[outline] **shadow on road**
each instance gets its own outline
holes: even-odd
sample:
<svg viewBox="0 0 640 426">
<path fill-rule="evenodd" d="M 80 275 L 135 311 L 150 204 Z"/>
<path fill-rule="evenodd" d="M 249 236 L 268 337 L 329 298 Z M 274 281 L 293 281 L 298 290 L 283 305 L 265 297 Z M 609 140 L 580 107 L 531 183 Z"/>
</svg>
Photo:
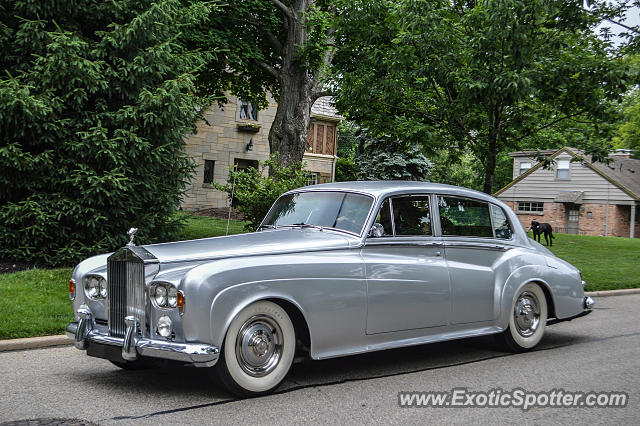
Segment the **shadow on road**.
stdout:
<svg viewBox="0 0 640 426">
<path fill-rule="evenodd" d="M 288 377 L 276 393 L 292 392 L 303 388 L 333 385 L 341 383 L 374 379 L 480 362 L 492 359 L 519 355 L 502 351 L 495 341 L 493 335 L 447 342 L 430 344 L 318 361 L 309 360 L 298 364 L 294 364 Z M 95 387 L 104 386 L 106 391 L 139 392 L 150 396 L 161 397 L 165 394 L 172 395 L 180 394 L 204 397 L 208 399 L 229 401 L 231 397 L 212 381 L 206 369 L 176 366 L 138 371 L 126 371 L 117 369 L 103 360 L 109 366 L 98 376 L 93 376 Z M 552 350 L 588 341 L 590 337 L 573 333 L 563 333 L 550 328 L 536 351 Z M 80 381 L 82 372 L 76 371 Z"/>
</svg>

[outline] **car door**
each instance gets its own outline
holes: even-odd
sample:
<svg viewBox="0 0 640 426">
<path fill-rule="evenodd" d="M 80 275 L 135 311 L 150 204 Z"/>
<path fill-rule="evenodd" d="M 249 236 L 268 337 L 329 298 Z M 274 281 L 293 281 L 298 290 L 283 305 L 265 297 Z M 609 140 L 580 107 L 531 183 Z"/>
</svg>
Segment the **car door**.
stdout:
<svg viewBox="0 0 640 426">
<path fill-rule="evenodd" d="M 371 334 L 442 326 L 447 324 L 450 304 L 449 277 L 443 255 L 442 242 L 433 234 L 431 207 L 429 194 L 389 197 L 381 204 L 372 233 L 367 239 L 361 253 L 364 262 L 367 281 L 367 310 L 366 333 Z"/>
<path fill-rule="evenodd" d="M 504 257 L 505 252 L 509 247 L 503 243 L 512 237 L 512 231 L 506 215 L 500 207 L 487 202 L 470 198 L 445 195 L 437 195 L 437 205 L 445 257 L 451 281 L 451 324 L 460 324 L 490 321 L 494 319 L 497 314 L 495 303 L 496 296 L 496 282 L 507 278 L 496 276 L 498 267 Z"/>
</svg>

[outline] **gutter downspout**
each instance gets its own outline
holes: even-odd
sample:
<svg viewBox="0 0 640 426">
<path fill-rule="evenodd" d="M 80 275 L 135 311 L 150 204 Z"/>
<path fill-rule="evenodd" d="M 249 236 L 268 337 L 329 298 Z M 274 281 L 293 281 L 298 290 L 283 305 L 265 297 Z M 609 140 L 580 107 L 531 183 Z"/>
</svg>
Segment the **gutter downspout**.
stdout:
<svg viewBox="0 0 640 426">
<path fill-rule="evenodd" d="M 636 206 L 635 202 L 631 205 L 630 220 L 630 234 L 629 238 L 635 238 L 635 231 L 636 211 Z"/>
<path fill-rule="evenodd" d="M 608 184 L 607 187 L 607 196 L 606 213 L 605 232 L 605 237 L 608 237 L 609 217 L 609 207 L 610 209 L 609 201 L 609 193 L 610 189 Z"/>
</svg>

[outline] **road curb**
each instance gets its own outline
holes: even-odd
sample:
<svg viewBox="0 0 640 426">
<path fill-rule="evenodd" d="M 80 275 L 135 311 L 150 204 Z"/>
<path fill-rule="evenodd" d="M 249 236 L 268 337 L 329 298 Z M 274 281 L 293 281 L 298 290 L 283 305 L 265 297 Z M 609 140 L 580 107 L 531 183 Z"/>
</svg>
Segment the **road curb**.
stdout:
<svg viewBox="0 0 640 426">
<path fill-rule="evenodd" d="M 612 296 L 616 296 L 632 294 L 640 294 L 640 288 L 633 288 L 629 289 L 609 290 L 599 291 L 585 292 L 585 296 L 605 297 Z"/>
<path fill-rule="evenodd" d="M 24 338 L 4 340 L 0 340 L 0 352 L 20 350 L 36 349 L 57 346 L 63 346 L 72 345 L 74 342 L 65 335 L 56 335 L 52 336 L 45 336 L 28 338 Z"/>
</svg>

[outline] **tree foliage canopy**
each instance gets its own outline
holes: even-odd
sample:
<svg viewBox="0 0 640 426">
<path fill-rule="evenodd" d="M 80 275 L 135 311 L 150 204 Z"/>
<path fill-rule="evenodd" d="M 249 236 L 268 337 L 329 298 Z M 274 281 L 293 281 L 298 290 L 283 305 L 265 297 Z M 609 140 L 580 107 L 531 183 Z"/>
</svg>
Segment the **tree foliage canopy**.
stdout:
<svg viewBox="0 0 640 426">
<path fill-rule="evenodd" d="M 342 43 L 335 60 L 339 90 L 338 107 L 351 119 L 380 134 L 389 134 L 408 144 L 421 143 L 429 157 L 441 149 L 471 153 L 484 169 L 483 188 L 485 192 L 492 192 L 497 161 L 500 153 L 518 149 L 528 140 L 561 123 L 572 121 L 588 123 L 595 127 L 600 123 L 612 121 L 611 99 L 616 99 L 629 85 L 628 67 L 614 57 L 610 41 L 596 36 L 594 29 L 604 15 L 611 16 L 612 10 L 594 7 L 589 13 L 582 8 L 582 0 L 539 0 L 461 1 L 435 0 L 382 0 L 377 2 L 354 1 L 351 6 L 354 13 L 344 13 L 339 16 L 337 39 Z M 590 140 L 583 146 L 589 153 L 602 155 L 606 150 L 599 141 Z"/>
<path fill-rule="evenodd" d="M 275 117 L 269 132 L 269 145 L 272 153 L 278 153 L 278 161 L 287 166 L 302 161 L 307 142 L 311 107 L 316 99 L 325 94 L 324 86 L 333 58 L 333 7 L 330 0 L 230 0 L 211 13 L 204 24 L 185 34 L 190 45 L 208 50 L 221 46 L 227 47 L 209 63 L 200 77 L 201 87 L 207 94 L 216 94 L 221 103 L 225 102 L 226 91 L 252 101 L 264 108 L 267 104 L 267 95 L 272 94 L 278 103 Z M 190 4 L 199 0 L 183 0 Z"/>
<path fill-rule="evenodd" d="M 0 258 L 68 265 L 83 256 L 118 247 L 125 242 L 126 230 L 132 225 L 140 228 L 139 241 L 150 242 L 171 237 L 176 225 L 173 218 L 192 165 L 183 152 L 183 137 L 196 120 L 200 106 L 209 105 L 210 100 L 196 97 L 194 72 L 206 62 L 206 55 L 184 49 L 179 42 L 180 31 L 192 25 L 208 12 L 208 7 L 200 5 L 185 9 L 178 0 L 115 0 L 108 2 L 86 0 L 34 2 L 1 0 L 0 8 L 0 189 Z"/>
</svg>

